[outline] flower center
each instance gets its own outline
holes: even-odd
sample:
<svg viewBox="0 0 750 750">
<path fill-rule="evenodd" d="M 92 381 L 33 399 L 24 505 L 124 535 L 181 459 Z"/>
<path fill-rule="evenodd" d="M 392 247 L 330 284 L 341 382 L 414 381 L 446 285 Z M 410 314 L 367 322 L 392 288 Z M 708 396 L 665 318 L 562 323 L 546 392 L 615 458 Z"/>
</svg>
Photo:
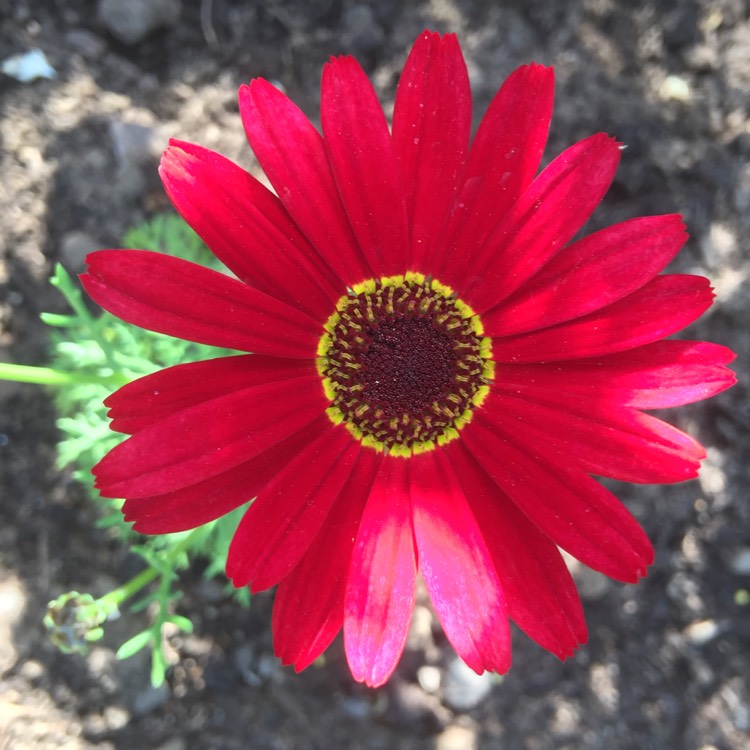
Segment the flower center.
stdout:
<svg viewBox="0 0 750 750">
<path fill-rule="evenodd" d="M 409 455 L 430 450 L 457 437 L 460 429 L 471 419 L 473 410 L 484 401 L 494 374 L 490 340 L 484 337 L 481 321 L 470 307 L 455 297 L 451 289 L 421 274 L 411 273 L 363 282 L 342 297 L 327 322 L 318 347 L 318 370 L 331 405 L 327 411 L 334 424 L 344 423 L 351 433 L 365 445 L 397 455 Z"/>
</svg>

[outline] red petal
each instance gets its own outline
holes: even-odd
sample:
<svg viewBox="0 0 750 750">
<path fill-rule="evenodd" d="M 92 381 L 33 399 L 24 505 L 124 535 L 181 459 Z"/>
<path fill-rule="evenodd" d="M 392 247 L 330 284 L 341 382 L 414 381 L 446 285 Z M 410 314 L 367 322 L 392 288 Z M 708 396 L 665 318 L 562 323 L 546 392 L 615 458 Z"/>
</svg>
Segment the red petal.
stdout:
<svg viewBox="0 0 750 750">
<path fill-rule="evenodd" d="M 499 488 L 469 454 L 462 442 L 457 441 L 446 447 L 446 455 L 461 483 L 477 522 L 485 539 L 506 598 L 510 616 L 525 633 L 542 646 L 562 659 L 571 655 L 578 645 L 587 642 L 587 633 L 582 606 L 571 575 L 555 544 L 521 513 L 515 505 Z"/>
<path fill-rule="evenodd" d="M 229 549 L 226 572 L 237 588 L 251 583 L 253 592 L 264 590 L 276 584 L 290 572 L 303 556 L 326 519 L 329 512 L 351 472 L 362 445 L 353 439 L 345 428 L 332 426 L 320 435 L 317 440 L 304 448 L 265 487 L 245 514 L 235 534 Z"/>
<path fill-rule="evenodd" d="M 370 82 L 359 64 L 352 57 L 338 57 L 324 65 L 321 90 L 321 120 L 326 148 L 341 198 L 352 227 L 369 265 L 377 278 L 407 271 L 409 237 L 403 186 L 385 116 Z"/>
<path fill-rule="evenodd" d="M 115 431 L 132 434 L 182 410 L 238 390 L 266 383 L 282 381 L 316 374 L 316 368 L 312 361 L 283 359 L 253 355 L 241 355 L 183 364 L 164 369 L 138 379 L 122 387 L 105 399 L 104 403 L 109 409 L 109 417 L 113 420 L 110 427 Z"/>
<path fill-rule="evenodd" d="M 301 234 L 277 198 L 250 174 L 219 154 L 195 145 L 173 140 L 162 158 L 160 173 L 166 190 L 178 211 L 221 261 L 242 280 L 261 291 L 292 306 L 303 309 L 317 319 L 325 320 L 341 294 L 340 283 Z"/>
<path fill-rule="evenodd" d="M 382 456 L 372 450 L 364 450 L 359 455 L 357 462 L 345 488 L 340 494 L 326 522 L 303 559 L 279 585 L 274 602 L 273 625 L 275 652 L 285 665 L 293 664 L 297 672 L 303 670 L 326 649 L 343 625 L 345 591 L 354 543 L 363 510 Z"/>
<path fill-rule="evenodd" d="M 508 431 L 488 422 L 481 411 L 462 431 L 462 438 L 470 451 L 500 488 L 508 495 L 524 514 L 558 545 L 587 565 L 613 578 L 627 582 L 636 582 L 653 560 L 653 549 L 641 527 L 616 497 L 580 469 L 552 455 L 540 440 L 533 443 L 516 435 L 511 438 L 512 426 Z"/>
<path fill-rule="evenodd" d="M 107 497 L 142 497 L 167 493 L 215 476 L 251 459 L 307 425 L 324 412 L 327 404 L 318 376 L 256 386 L 222 396 L 176 413 L 140 431 L 117 446 L 93 469 L 101 494 Z"/>
<path fill-rule="evenodd" d="M 458 177 L 467 155 L 471 124 L 471 94 L 466 67 L 455 34 L 443 36 L 426 30 L 416 41 L 407 60 L 398 85 L 393 116 L 393 141 L 406 191 L 406 200 L 411 229 L 411 268 L 422 270 L 430 268 L 431 255 L 456 193 Z"/>
<path fill-rule="evenodd" d="M 255 79 L 250 85 L 241 87 L 239 96 L 242 119 L 250 145 L 269 180 L 290 215 L 324 260 L 346 286 L 351 286 L 373 276 L 353 233 L 339 195 L 324 146 L 323 139 L 304 114 L 286 96 L 262 79 Z"/>
<path fill-rule="evenodd" d="M 602 230 L 568 246 L 548 263 L 545 268 L 500 305 L 483 316 L 483 322 L 496 336 L 522 333 L 574 319 L 620 300 L 643 286 L 667 266 L 686 241 L 687 237 L 680 215 L 669 215 L 633 219 Z"/>
<path fill-rule="evenodd" d="M 469 247 L 473 257 L 467 267 L 472 275 L 457 288 L 459 295 L 479 313 L 483 313 L 510 295 L 529 279 L 569 242 L 589 218 L 611 184 L 620 158 L 619 143 L 600 132 L 570 147 L 553 161 L 527 189 L 493 231 L 478 253 Z"/>
<path fill-rule="evenodd" d="M 154 331 L 201 343 L 282 357 L 313 358 L 323 326 L 301 312 L 228 276 L 168 255 L 138 250 L 105 250 L 92 253 L 87 257 L 88 273 L 80 277 L 88 294 L 106 310 L 127 322 Z"/>
<path fill-rule="evenodd" d="M 374 687 L 384 684 L 395 669 L 405 646 L 415 600 L 416 565 L 410 493 L 407 471 L 408 462 L 400 458 L 385 458 L 374 483 L 358 531 L 350 569 L 345 602 L 344 634 L 347 659 L 354 678 Z"/>
<path fill-rule="evenodd" d="M 436 259 L 435 275 L 453 287 L 462 285 L 470 273 L 477 273 L 474 261 L 491 232 L 530 184 L 539 166 L 548 134 L 554 95 L 554 74 L 552 68 L 532 64 L 518 69 L 507 79 L 491 103 L 480 124 L 472 143 L 466 168 L 461 178 L 458 195 L 453 205 L 448 225 L 444 231 Z"/>
<path fill-rule="evenodd" d="M 708 398 L 736 383 L 736 375 L 724 366 L 735 358 L 735 354 L 725 347 L 709 343 L 678 340 L 666 340 L 596 359 L 587 359 L 556 363 L 520 365 L 503 364 L 496 387 L 511 394 L 522 395 L 529 400 L 545 400 L 552 394 L 565 394 L 571 403 L 588 404 L 596 403 L 630 407 L 637 409 L 652 409 L 676 406 Z"/>
<path fill-rule="evenodd" d="M 505 596 L 484 539 L 451 466 L 442 452 L 432 451 L 411 459 L 412 484 L 412 500 L 414 508 L 414 533 L 418 550 L 419 568 L 446 636 L 460 657 L 477 673 L 487 670 L 503 673 L 509 669 L 511 660 L 510 633 Z"/>
<path fill-rule="evenodd" d="M 612 305 L 573 321 L 533 332 L 506 337 L 495 338 L 493 342 L 493 357 L 496 361 L 513 363 L 554 361 L 579 359 L 620 352 L 662 339 L 686 327 L 710 307 L 713 295 L 709 282 L 703 277 L 684 275 L 666 275 L 657 277 L 640 289 Z M 488 324 L 486 331 L 488 336 L 495 336 L 494 330 Z"/>
<path fill-rule="evenodd" d="M 134 531 L 145 534 L 170 533 L 194 528 L 223 516 L 256 496 L 275 475 L 282 471 L 292 458 L 331 426 L 327 416 L 321 416 L 308 426 L 250 460 L 216 476 L 178 490 L 160 495 L 128 499 L 123 506 L 125 521 L 134 522 Z"/>
<path fill-rule="evenodd" d="M 503 393 L 498 390 L 485 405 L 488 412 L 516 435 L 525 436 L 532 442 L 542 442 L 559 455 L 564 461 L 583 467 L 587 472 L 631 482 L 652 483 L 680 482 L 697 476 L 700 460 L 705 457 L 705 451 L 699 443 L 675 428 L 655 418 L 630 409 L 584 401 L 575 396 L 568 397 L 562 392 L 547 394 L 545 399 L 528 400 Z"/>
</svg>

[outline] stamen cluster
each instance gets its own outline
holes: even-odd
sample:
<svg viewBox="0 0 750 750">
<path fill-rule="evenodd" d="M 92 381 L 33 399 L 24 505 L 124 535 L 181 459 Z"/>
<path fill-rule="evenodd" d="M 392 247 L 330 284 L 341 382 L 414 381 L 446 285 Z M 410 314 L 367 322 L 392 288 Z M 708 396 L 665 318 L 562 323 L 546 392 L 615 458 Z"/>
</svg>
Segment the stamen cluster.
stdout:
<svg viewBox="0 0 750 750">
<path fill-rule="evenodd" d="M 470 420 L 473 408 L 483 401 L 494 373 L 489 339 L 484 338 L 480 319 L 469 306 L 457 299 L 450 288 L 416 273 L 364 282 L 340 299 L 335 312 L 329 319 L 318 349 L 318 368 L 331 404 L 328 414 L 335 423 L 345 423 L 349 430 L 366 445 L 398 455 L 409 455 L 431 449 L 456 437 L 459 429 Z"/>
</svg>

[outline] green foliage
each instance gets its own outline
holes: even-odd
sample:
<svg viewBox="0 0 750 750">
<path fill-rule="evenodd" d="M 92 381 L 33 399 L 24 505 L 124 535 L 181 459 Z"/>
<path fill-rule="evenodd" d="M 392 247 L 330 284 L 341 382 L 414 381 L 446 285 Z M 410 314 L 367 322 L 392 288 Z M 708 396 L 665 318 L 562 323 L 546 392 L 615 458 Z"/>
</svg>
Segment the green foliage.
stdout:
<svg viewBox="0 0 750 750">
<path fill-rule="evenodd" d="M 114 389 L 136 378 L 175 364 L 228 355 L 232 352 L 180 340 L 131 326 L 106 313 L 95 315 L 89 310 L 77 285 L 59 264 L 51 282 L 64 296 L 73 311 L 70 315 L 43 314 L 42 319 L 52 327 L 50 372 L 59 376 L 60 387 L 55 389 L 60 437 L 58 460 L 61 467 L 73 467 L 74 477 L 87 487 L 100 510 L 101 524 L 111 528 L 121 540 L 132 543 L 138 537 L 121 518 L 122 501 L 100 498 L 93 486 L 92 467 L 123 438 L 110 430 L 103 401 Z M 156 686 L 164 681 L 166 663 L 162 647 L 162 629 L 167 622 L 188 633 L 193 628 L 189 620 L 173 613 L 173 603 L 179 595 L 173 590 L 178 570 L 198 555 L 207 559 L 206 576 L 223 575 L 228 547 L 243 508 L 193 532 L 140 538 L 141 543 L 131 548 L 145 560 L 146 570 L 126 585 L 101 599 L 118 604 L 138 591 L 132 588 L 156 581 L 152 590 L 130 607 L 133 611 L 146 608 L 153 613 L 152 624 L 120 647 L 117 657 L 125 659 L 145 647 L 152 649 L 152 681 Z M 123 241 L 126 247 L 178 254 L 182 258 L 220 269 L 218 262 L 192 230 L 175 214 L 159 216 L 127 233 Z M 250 596 L 245 588 L 235 593 L 246 604 Z"/>
</svg>

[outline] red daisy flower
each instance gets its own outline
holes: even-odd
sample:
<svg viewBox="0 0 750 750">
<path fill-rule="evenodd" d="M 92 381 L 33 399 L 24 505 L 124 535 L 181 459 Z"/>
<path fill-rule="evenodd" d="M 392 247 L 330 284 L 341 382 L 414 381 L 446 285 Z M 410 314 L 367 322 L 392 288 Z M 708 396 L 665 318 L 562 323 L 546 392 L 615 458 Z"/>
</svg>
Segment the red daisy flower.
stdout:
<svg viewBox="0 0 750 750">
<path fill-rule="evenodd" d="M 276 653 L 300 671 L 323 652 L 343 626 L 346 656 L 355 678 L 375 686 L 387 681 L 403 652 L 415 599 L 415 578 L 421 574 L 448 640 L 472 669 L 505 672 L 510 664 L 509 617 L 545 648 L 563 659 L 587 638 L 580 600 L 557 546 L 618 581 L 636 582 L 653 560 L 652 547 L 636 520 L 591 474 L 636 482 L 675 482 L 694 477 L 705 451 L 694 439 L 643 411 L 706 398 L 732 385 L 731 351 L 711 343 L 662 339 L 684 328 L 709 308 L 713 296 L 706 278 L 660 274 L 687 237 L 679 215 L 632 219 L 572 242 L 608 189 L 621 155 L 619 143 L 601 132 L 571 146 L 537 176 L 553 103 L 553 71 L 535 64 L 520 68 L 504 82 L 470 143 L 471 97 L 466 68 L 456 38 L 425 32 L 414 45 L 398 86 L 391 130 L 363 69 L 350 57 L 333 58 L 322 71 L 321 135 L 291 100 L 260 78 L 240 90 L 240 110 L 250 144 L 277 195 L 224 157 L 195 145 L 173 141 L 164 156 L 160 173 L 175 207 L 237 279 L 169 256 L 133 249 L 92 253 L 83 283 L 93 299 L 120 318 L 145 328 L 250 354 L 179 365 L 127 384 L 107 400 L 115 430 L 131 435 L 94 468 L 102 495 L 126 498 L 124 513 L 138 531 L 149 534 L 182 531 L 218 518 L 253 498 L 229 549 L 227 573 L 236 585 L 261 590 L 278 584 L 273 619 Z"/>
</svg>

